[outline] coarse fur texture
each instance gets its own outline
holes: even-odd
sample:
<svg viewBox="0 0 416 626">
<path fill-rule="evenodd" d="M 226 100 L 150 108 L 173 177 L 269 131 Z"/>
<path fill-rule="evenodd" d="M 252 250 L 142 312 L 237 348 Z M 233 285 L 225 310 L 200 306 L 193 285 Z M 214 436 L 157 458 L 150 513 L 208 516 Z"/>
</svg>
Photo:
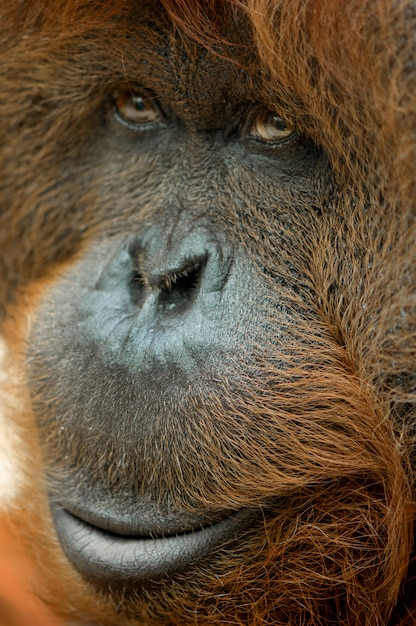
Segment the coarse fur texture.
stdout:
<svg viewBox="0 0 416 626">
<path fill-rule="evenodd" d="M 415 526 L 416 348 L 416 4 L 410 0 L 138 0 L 77 2 L 73 0 L 3 0 L 0 6 L 0 189 L 0 297 L 4 342 L 1 438 L 9 487 L 0 501 L 3 515 L 32 556 L 40 573 L 36 592 L 63 618 L 105 626 L 284 626 L 409 626 L 416 622 Z M 69 507 L 93 506 L 134 517 L 141 502 L 154 523 L 153 512 L 214 525 L 223 516 L 246 510 L 251 521 L 204 558 L 140 584 L 86 580 L 69 561 L 60 547 L 49 506 L 66 498 Z M 138 366 L 141 330 L 135 327 L 119 342 L 124 311 L 141 311 L 157 294 L 159 319 L 150 323 L 149 359 Z M 127 252 L 135 259 L 135 286 L 114 279 Z M 207 290 L 202 323 L 194 322 L 214 256 L 217 287 Z"/>
</svg>

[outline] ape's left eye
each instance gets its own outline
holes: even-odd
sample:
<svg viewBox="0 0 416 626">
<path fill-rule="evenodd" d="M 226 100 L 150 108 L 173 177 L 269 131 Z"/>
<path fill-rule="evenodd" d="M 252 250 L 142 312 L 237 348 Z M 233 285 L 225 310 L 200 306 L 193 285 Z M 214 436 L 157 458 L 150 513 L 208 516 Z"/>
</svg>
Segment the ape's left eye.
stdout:
<svg viewBox="0 0 416 626">
<path fill-rule="evenodd" d="M 121 122 L 131 127 L 145 127 L 164 120 L 163 115 L 151 94 L 145 91 L 137 93 L 128 89 L 124 90 L 118 90 L 113 93 L 114 110 L 117 119 Z"/>
<path fill-rule="evenodd" d="M 269 143 L 276 143 L 284 141 L 296 134 L 296 131 L 283 119 L 274 113 L 267 111 L 257 116 L 249 132 L 250 137 Z"/>
</svg>

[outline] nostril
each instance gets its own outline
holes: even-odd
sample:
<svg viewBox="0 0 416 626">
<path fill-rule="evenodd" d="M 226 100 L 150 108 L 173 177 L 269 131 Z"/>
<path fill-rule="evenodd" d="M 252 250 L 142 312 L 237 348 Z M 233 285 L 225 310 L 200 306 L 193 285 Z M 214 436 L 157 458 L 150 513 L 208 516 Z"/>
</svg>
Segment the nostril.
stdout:
<svg viewBox="0 0 416 626">
<path fill-rule="evenodd" d="M 174 290 L 190 290 L 195 289 L 198 285 L 200 280 L 202 267 L 200 261 L 195 262 L 191 261 L 189 264 L 179 270 L 173 270 L 166 272 L 158 278 L 158 282 L 157 287 L 163 292 L 170 292 Z"/>
<path fill-rule="evenodd" d="M 221 232 L 213 233 L 202 227 L 197 229 L 162 232 L 159 228 L 155 230 L 144 231 L 142 235 L 134 238 L 128 244 L 128 251 L 131 269 L 129 283 L 130 298 L 133 305 L 143 310 L 145 315 L 175 315 L 193 311 L 198 314 L 198 302 L 202 307 L 210 306 L 215 298 L 221 293 L 230 275 L 234 254 L 233 248 L 227 242 Z"/>
<path fill-rule="evenodd" d="M 179 267 L 167 269 L 159 274 L 154 274 L 152 277 L 151 286 L 159 291 L 158 303 L 162 309 L 169 311 L 181 306 L 183 307 L 189 305 L 196 297 L 199 291 L 201 283 L 204 268 L 206 264 L 206 257 L 186 259 Z"/>
</svg>

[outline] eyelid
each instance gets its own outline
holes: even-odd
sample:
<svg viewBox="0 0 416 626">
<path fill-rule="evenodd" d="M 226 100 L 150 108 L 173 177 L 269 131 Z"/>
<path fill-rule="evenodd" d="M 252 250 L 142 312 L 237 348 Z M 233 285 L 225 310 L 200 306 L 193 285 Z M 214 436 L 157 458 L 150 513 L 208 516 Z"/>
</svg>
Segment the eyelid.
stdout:
<svg viewBox="0 0 416 626">
<path fill-rule="evenodd" d="M 111 96 L 113 108 L 113 113 L 116 120 L 121 124 L 138 132 L 148 130 L 157 126 L 164 125 L 165 121 L 165 115 L 156 97 L 150 92 L 144 88 L 127 86 L 114 89 Z M 143 108 L 137 107 L 141 100 L 143 103 Z"/>
<path fill-rule="evenodd" d="M 246 118 L 241 131 L 241 139 L 249 151 L 255 153 L 273 157 L 273 154 L 282 154 L 289 149 L 295 148 L 301 139 L 301 134 L 291 120 L 275 111 L 259 105 L 260 106 L 250 106 L 250 109 L 246 115 Z M 274 140 L 268 140 L 256 135 L 253 131 L 256 121 L 262 117 L 266 117 L 267 115 L 274 116 L 280 119 L 290 127 L 290 131 L 286 137 L 277 138 Z"/>
<path fill-rule="evenodd" d="M 249 135 L 260 140 L 270 144 L 287 140 L 295 131 L 293 127 L 286 122 L 283 118 L 272 111 L 265 111 L 255 117 L 249 131 Z"/>
</svg>

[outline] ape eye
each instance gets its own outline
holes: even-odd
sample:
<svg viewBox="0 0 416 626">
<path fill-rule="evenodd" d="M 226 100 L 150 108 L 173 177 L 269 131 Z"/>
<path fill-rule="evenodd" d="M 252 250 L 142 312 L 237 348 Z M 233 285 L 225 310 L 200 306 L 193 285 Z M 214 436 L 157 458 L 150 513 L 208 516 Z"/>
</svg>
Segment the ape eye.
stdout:
<svg viewBox="0 0 416 626">
<path fill-rule="evenodd" d="M 296 131 L 290 126 L 280 117 L 269 111 L 257 116 L 250 130 L 249 135 L 254 138 L 265 142 L 276 143 L 284 141 L 296 134 Z"/>
<path fill-rule="evenodd" d="M 163 115 L 156 103 L 154 97 L 145 91 L 137 93 L 129 89 L 118 90 L 113 93 L 114 110 L 116 118 L 122 123 L 131 127 L 137 128 L 141 126 L 146 127 L 163 120 Z"/>
</svg>

